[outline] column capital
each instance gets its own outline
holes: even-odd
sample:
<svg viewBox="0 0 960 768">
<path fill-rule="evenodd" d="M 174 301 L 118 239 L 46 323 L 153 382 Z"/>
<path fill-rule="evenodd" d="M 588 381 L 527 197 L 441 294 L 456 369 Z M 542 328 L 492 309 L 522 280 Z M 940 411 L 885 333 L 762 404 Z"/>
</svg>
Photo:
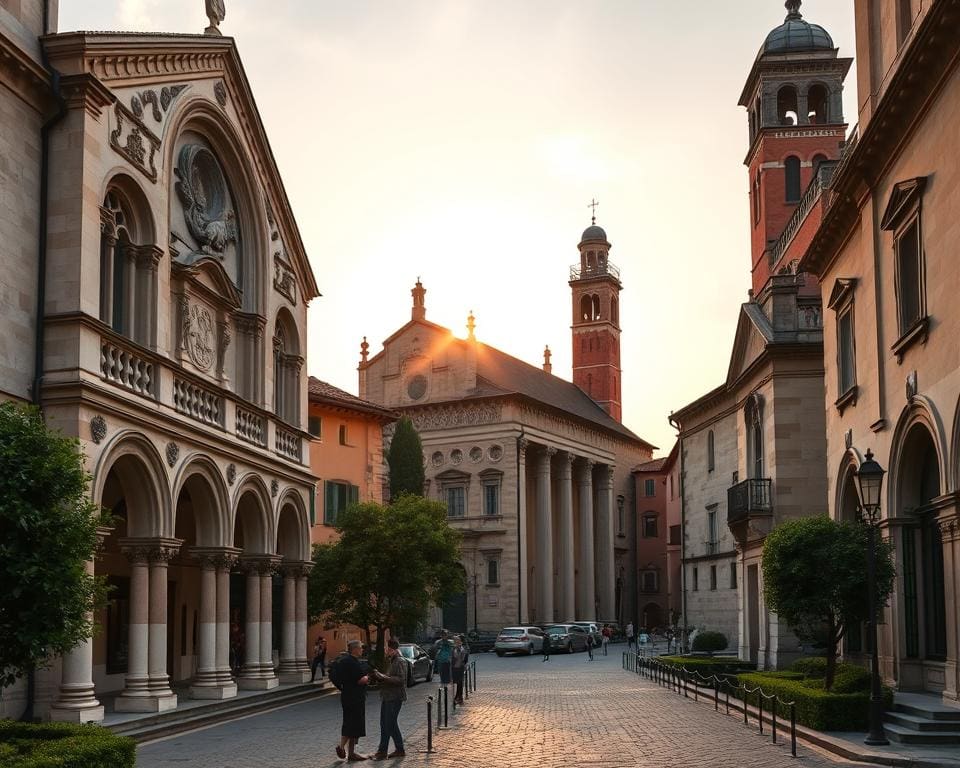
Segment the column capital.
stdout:
<svg viewBox="0 0 960 768">
<path fill-rule="evenodd" d="M 945 543 L 960 540 L 960 517 L 956 512 L 952 512 L 950 517 L 940 517 L 935 521 L 940 533 L 943 542 Z"/>
<path fill-rule="evenodd" d="M 283 561 L 279 567 L 280 573 L 285 577 L 299 578 L 308 576 L 314 565 L 311 561 Z"/>
<path fill-rule="evenodd" d="M 572 471 L 573 465 L 577 458 L 576 455 L 569 451 L 565 451 L 563 454 L 563 459 L 558 473 L 561 479 L 568 480 L 572 478 Z"/>
<path fill-rule="evenodd" d="M 164 537 L 126 537 L 119 540 L 120 549 L 127 557 L 130 562 L 146 562 L 151 563 L 168 562 L 176 556 L 180 550 L 184 540 Z"/>
<path fill-rule="evenodd" d="M 526 438 L 518 438 L 518 447 L 519 459 L 524 462 L 526 458 L 526 453 L 528 449 L 531 444 L 530 440 Z"/>
<path fill-rule="evenodd" d="M 102 552 L 107 537 L 110 536 L 115 529 L 109 526 L 98 526 L 96 529 L 96 538 L 97 538 L 94 556 L 95 557 L 99 556 Z"/>
<path fill-rule="evenodd" d="M 581 484 L 592 484 L 592 475 L 593 469 L 596 464 L 594 460 L 585 458 L 581 460 L 579 478 Z"/>
<path fill-rule="evenodd" d="M 550 446 L 545 446 L 544 450 L 544 454 L 547 458 L 551 458 L 558 452 L 557 448 Z"/>
<path fill-rule="evenodd" d="M 208 565 L 218 569 L 227 569 L 232 568 L 237 561 L 241 553 L 241 549 L 230 547 L 205 547 L 195 546 L 189 548 L 189 554 L 203 565 Z"/>
<path fill-rule="evenodd" d="M 257 555 L 240 556 L 241 569 L 246 573 L 257 573 L 262 576 L 266 576 L 271 575 L 277 571 L 282 558 L 278 555 L 256 554 Z"/>
<path fill-rule="evenodd" d="M 606 464 L 602 466 L 599 479 L 598 488 L 605 490 L 611 490 L 613 486 L 614 474 L 614 465 Z"/>
</svg>

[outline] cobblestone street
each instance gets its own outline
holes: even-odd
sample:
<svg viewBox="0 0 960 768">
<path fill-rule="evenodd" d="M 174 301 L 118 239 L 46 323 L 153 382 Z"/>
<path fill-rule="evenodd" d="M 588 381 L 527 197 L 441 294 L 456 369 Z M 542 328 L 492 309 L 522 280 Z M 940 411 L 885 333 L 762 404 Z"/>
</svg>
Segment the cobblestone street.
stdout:
<svg viewBox="0 0 960 768">
<path fill-rule="evenodd" d="M 555 655 L 545 664 L 539 656 L 500 659 L 491 654 L 476 655 L 479 690 L 450 720 L 451 729 L 434 734 L 435 755 L 420 754 L 426 747 L 425 701 L 437 687 L 421 683 L 411 689 L 400 717 L 408 756 L 401 763 L 463 768 L 523 767 L 556 768 L 582 765 L 624 768 L 635 766 L 722 767 L 828 766 L 837 764 L 800 744 L 796 761 L 786 745 L 775 746 L 737 718 L 715 713 L 710 706 L 689 701 L 621 670 L 621 646 L 615 646 L 608 657 L 589 663 L 585 654 Z M 340 725 L 339 698 L 332 696 L 141 746 L 137 766 L 143 768 L 190 765 L 195 768 L 286 768 L 342 765 L 333 752 Z M 375 752 L 378 735 L 379 696 L 374 693 L 368 697 L 367 736 L 359 746 L 364 753 Z"/>
</svg>

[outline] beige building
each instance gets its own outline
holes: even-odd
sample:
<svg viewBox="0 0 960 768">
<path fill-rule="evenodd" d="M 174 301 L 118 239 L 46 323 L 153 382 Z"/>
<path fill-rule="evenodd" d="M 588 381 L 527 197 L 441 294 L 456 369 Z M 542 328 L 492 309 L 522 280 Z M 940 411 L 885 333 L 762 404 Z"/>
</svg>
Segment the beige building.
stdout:
<svg viewBox="0 0 960 768">
<path fill-rule="evenodd" d="M 56 2 L 22 0 L 0 6 L 0 104 L 0 178 L 5 204 L 0 209 L 0 278 L 3 292 L 0 385 L 2 397 L 37 400 L 51 425 L 80 440 L 92 478 L 92 498 L 115 516 L 92 570 L 113 586 L 108 607 L 97 618 L 103 630 L 38 677 L 38 708 L 56 720 L 102 720 L 104 695 L 116 711 L 155 712 L 177 707 L 179 697 L 226 699 L 242 688 L 265 689 L 306 678 L 306 574 L 309 568 L 309 509 L 315 483 L 309 469 L 306 377 L 303 373 L 307 303 L 318 291 L 234 42 L 218 33 L 215 19 L 205 35 L 55 33 Z M 19 716 L 25 695 L 22 686 L 2 691 L 0 716 Z"/>
<path fill-rule="evenodd" d="M 475 339 L 471 315 L 467 340 L 426 319 L 425 290 L 419 281 L 413 290 L 412 319 L 386 340 L 381 351 L 369 358 L 365 341 L 359 370 L 360 396 L 411 417 L 421 436 L 425 455 L 427 495 L 447 504 L 450 524 L 464 532 L 463 563 L 468 590 L 444 606 L 442 623 L 455 631 L 473 628 L 492 630 L 515 623 L 564 621 L 577 619 L 636 620 L 628 614 L 636 604 L 635 553 L 632 543 L 633 466 L 650 458 L 653 447 L 632 433 L 580 388 L 552 373 L 547 350 L 543 368 L 531 366 Z M 613 265 L 606 261 L 606 234 L 596 225 L 585 232 L 580 245 L 582 261 L 570 278 L 575 316 L 574 345 L 597 329 L 599 338 L 619 337 L 619 327 L 610 312 L 609 298 L 619 292 L 610 290 Z M 613 383 L 619 374 L 619 348 L 606 344 L 606 363 L 590 360 L 603 378 L 602 392 L 607 408 L 619 413 L 619 388 Z M 591 280 L 604 282 L 607 300 L 592 303 L 579 315 L 582 292 L 592 296 Z M 595 248 L 604 248 L 602 264 L 597 261 Z"/>
<path fill-rule="evenodd" d="M 960 138 L 956 129 L 960 116 L 960 6 L 956 0 L 916 0 L 882 4 L 856 0 L 859 130 L 823 197 L 823 215 L 801 264 L 820 278 L 825 311 L 824 338 L 828 500 L 832 516 L 848 520 L 857 517 L 856 470 L 869 449 L 887 471 L 881 513 L 883 534 L 894 544 L 897 573 L 895 592 L 880 622 L 879 650 L 884 681 L 902 690 L 928 691 L 954 701 L 960 697 L 960 518 L 957 496 L 960 473 L 960 310 L 955 299 L 960 291 L 957 250 L 960 239 Z M 867 649 L 858 631 L 847 638 L 845 654 L 856 658 Z"/>
</svg>

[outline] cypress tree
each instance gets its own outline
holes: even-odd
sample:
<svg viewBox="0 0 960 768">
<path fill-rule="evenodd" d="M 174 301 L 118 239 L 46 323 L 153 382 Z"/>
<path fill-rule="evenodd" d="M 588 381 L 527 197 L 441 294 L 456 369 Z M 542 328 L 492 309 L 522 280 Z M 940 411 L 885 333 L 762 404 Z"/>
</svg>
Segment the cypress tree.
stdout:
<svg viewBox="0 0 960 768">
<path fill-rule="evenodd" d="M 425 479 L 422 444 L 419 435 L 410 419 L 405 416 L 398 421 L 388 454 L 388 462 L 390 473 L 390 491 L 392 500 L 396 500 L 403 492 L 422 497 Z"/>
</svg>

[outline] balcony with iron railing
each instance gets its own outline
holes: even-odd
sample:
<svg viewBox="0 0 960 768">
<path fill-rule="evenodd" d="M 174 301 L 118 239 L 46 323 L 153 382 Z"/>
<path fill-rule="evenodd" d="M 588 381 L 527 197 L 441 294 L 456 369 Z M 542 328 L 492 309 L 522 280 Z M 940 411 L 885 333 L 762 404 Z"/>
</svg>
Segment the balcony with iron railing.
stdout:
<svg viewBox="0 0 960 768">
<path fill-rule="evenodd" d="M 765 478 L 751 478 L 738 483 L 729 488 L 727 492 L 727 521 L 729 526 L 742 522 L 753 516 L 772 516 L 772 480 Z"/>
<path fill-rule="evenodd" d="M 620 276 L 620 272 L 618 267 L 608 261 L 587 266 L 578 263 L 570 266 L 569 278 L 571 281 L 578 280 L 584 280 L 610 276 L 619 282 Z"/>
</svg>

